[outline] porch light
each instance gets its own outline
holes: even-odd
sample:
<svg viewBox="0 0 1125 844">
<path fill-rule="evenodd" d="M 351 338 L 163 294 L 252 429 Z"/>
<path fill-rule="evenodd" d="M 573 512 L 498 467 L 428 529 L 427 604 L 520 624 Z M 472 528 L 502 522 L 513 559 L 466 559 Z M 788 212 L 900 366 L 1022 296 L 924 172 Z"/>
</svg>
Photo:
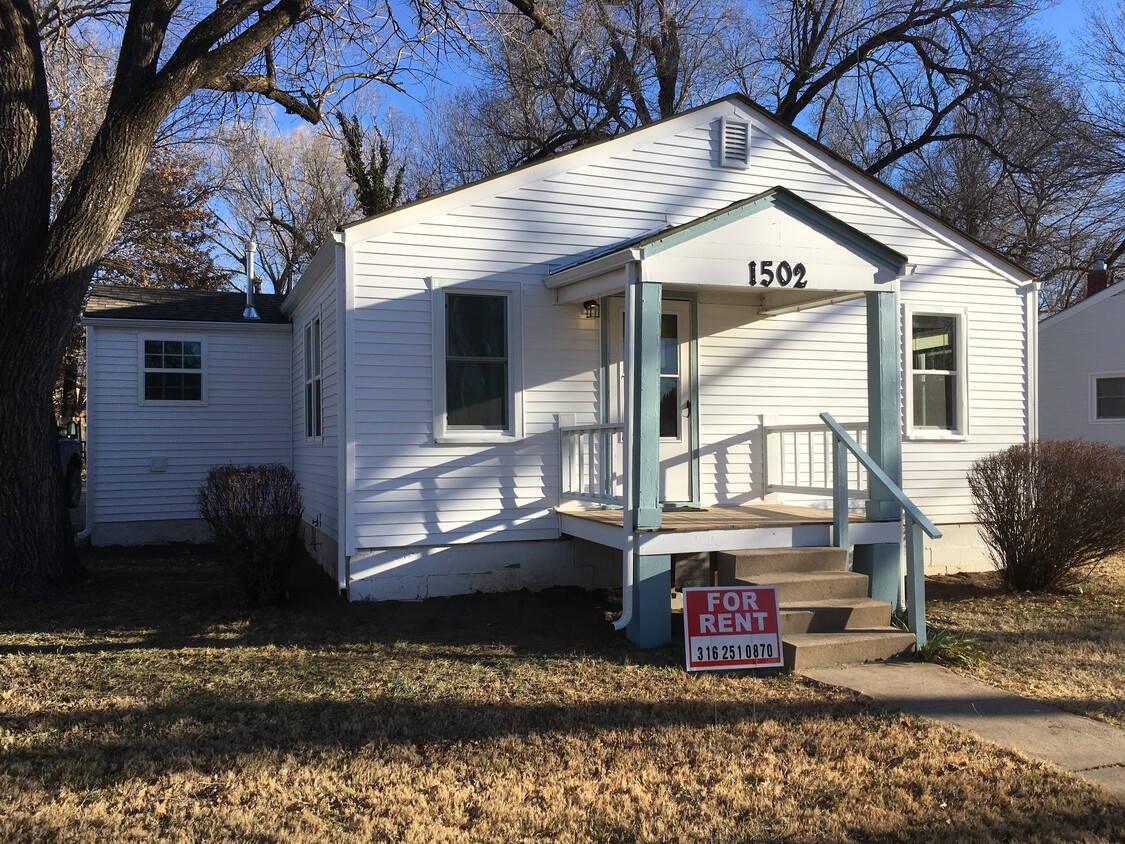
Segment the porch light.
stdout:
<svg viewBox="0 0 1125 844">
<path fill-rule="evenodd" d="M 598 300 L 588 300 L 583 303 L 583 319 L 594 320 L 599 319 L 600 313 L 600 305 Z"/>
</svg>

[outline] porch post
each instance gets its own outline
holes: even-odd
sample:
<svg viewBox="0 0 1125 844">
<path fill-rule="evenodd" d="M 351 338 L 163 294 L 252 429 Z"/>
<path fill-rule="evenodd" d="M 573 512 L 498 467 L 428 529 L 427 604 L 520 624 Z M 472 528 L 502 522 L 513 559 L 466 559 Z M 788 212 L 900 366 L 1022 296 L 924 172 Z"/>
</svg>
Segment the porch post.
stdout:
<svg viewBox="0 0 1125 844">
<path fill-rule="evenodd" d="M 894 482 L 901 484 L 901 448 L 900 375 L 896 297 L 892 290 L 866 293 L 867 354 L 868 364 L 868 453 Z M 900 593 L 901 565 L 901 547 L 898 543 L 856 546 L 853 561 L 853 569 L 869 576 L 871 597 L 897 605 Z M 886 488 L 874 478 L 869 477 L 869 499 L 866 506 L 866 517 L 875 520 L 894 520 L 901 517 L 901 508 Z"/>
<path fill-rule="evenodd" d="M 629 360 L 627 388 L 630 392 L 629 442 L 631 479 L 625 524 L 631 525 L 630 540 L 635 541 L 636 530 L 658 530 L 663 522 L 660 498 L 659 443 L 660 338 L 661 284 L 642 281 L 639 265 L 633 263 L 627 269 L 626 307 L 632 316 L 633 329 L 627 338 L 626 355 Z M 667 555 L 647 555 L 633 554 L 633 610 L 626 634 L 630 641 L 643 648 L 659 647 L 671 641 L 671 557 Z"/>
<path fill-rule="evenodd" d="M 659 428 L 660 374 L 659 362 L 660 346 L 661 284 L 638 280 L 634 283 L 635 331 L 632 348 L 626 352 L 633 355 L 633 437 L 632 448 L 633 464 L 633 527 L 638 530 L 653 530 L 661 528 L 662 512 L 660 504 Z"/>
</svg>

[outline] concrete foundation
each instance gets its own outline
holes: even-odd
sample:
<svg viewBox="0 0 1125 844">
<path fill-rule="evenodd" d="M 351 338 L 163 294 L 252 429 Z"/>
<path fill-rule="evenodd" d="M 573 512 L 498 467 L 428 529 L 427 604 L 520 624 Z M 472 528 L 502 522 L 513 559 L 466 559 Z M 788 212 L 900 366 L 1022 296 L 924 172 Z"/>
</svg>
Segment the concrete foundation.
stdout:
<svg viewBox="0 0 1125 844">
<path fill-rule="evenodd" d="M 351 600 L 422 600 L 427 598 L 485 592 L 500 592 L 528 589 L 537 591 L 555 586 L 576 586 L 589 589 L 609 575 L 600 561 L 576 559 L 574 544 L 568 540 L 478 543 L 460 545 L 383 549 L 364 549 L 351 559 L 349 569 L 349 596 Z M 619 572 L 621 564 L 618 558 L 615 564 Z"/>
<path fill-rule="evenodd" d="M 924 539 L 925 574 L 935 575 L 969 571 L 989 571 L 994 569 L 989 556 L 989 550 L 980 534 L 978 526 L 974 523 L 966 524 L 938 524 L 944 536 L 938 540 L 933 540 L 928 537 Z"/>
<path fill-rule="evenodd" d="M 209 542 L 212 538 L 210 530 L 202 519 L 185 519 L 179 520 L 127 521 L 102 523 L 96 523 L 91 536 L 91 541 L 94 546 L 117 545 L 148 545 L 181 542 Z"/>
</svg>

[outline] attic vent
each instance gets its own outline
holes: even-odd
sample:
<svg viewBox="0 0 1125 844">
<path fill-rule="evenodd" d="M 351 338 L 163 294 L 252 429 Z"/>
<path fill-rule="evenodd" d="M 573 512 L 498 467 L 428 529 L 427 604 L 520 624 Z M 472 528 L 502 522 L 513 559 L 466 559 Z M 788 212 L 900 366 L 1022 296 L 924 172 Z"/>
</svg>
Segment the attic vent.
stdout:
<svg viewBox="0 0 1125 844">
<path fill-rule="evenodd" d="M 719 165 L 725 167 L 744 169 L 749 166 L 750 148 L 750 128 L 748 122 L 725 117 L 721 119 L 720 134 Z"/>
</svg>

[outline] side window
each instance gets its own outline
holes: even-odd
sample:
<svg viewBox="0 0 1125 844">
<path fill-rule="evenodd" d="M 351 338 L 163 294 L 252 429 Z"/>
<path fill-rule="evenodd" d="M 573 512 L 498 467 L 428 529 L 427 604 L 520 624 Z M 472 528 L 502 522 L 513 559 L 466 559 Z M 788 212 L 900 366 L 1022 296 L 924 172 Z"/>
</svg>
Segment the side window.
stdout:
<svg viewBox="0 0 1125 844">
<path fill-rule="evenodd" d="M 967 391 L 965 365 L 965 318 L 963 313 L 920 313 L 907 311 L 907 329 L 908 333 L 908 433 L 919 436 L 967 435 Z"/>
<path fill-rule="evenodd" d="M 431 277 L 433 350 L 433 428 L 435 442 L 481 444 L 521 440 L 523 435 L 522 339 L 522 300 L 520 284 L 495 281 L 444 283 Z"/>
<path fill-rule="evenodd" d="M 446 395 L 446 425 L 448 429 L 478 429 L 500 431 L 510 430 L 508 315 L 508 297 L 503 295 L 446 293 L 446 345 L 445 373 Z"/>
<path fill-rule="evenodd" d="M 305 326 L 304 345 L 305 385 L 305 439 L 316 439 L 322 437 L 322 398 L 321 325 L 318 317 Z"/>
<path fill-rule="evenodd" d="M 1095 375 L 1093 381 L 1094 393 L 1093 400 L 1095 421 L 1125 421 L 1125 374 Z"/>
<path fill-rule="evenodd" d="M 148 402 L 203 402 L 203 357 L 202 342 L 197 340 L 144 339 L 143 344 L 143 401 Z"/>
</svg>

